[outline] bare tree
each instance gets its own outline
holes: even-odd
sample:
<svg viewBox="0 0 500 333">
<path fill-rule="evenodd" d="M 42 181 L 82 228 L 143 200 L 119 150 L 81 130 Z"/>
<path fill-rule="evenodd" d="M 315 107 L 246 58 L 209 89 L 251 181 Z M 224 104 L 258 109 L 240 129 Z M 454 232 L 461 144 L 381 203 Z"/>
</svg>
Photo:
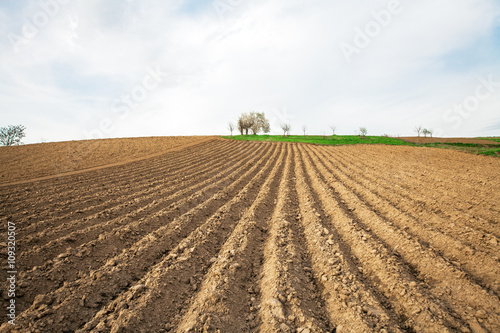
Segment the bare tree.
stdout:
<svg viewBox="0 0 500 333">
<path fill-rule="evenodd" d="M 337 127 L 333 125 L 329 125 L 329 127 L 332 131 L 332 136 L 335 135 L 336 128 Z"/>
<path fill-rule="evenodd" d="M 228 124 L 228 128 L 230 131 L 232 137 L 233 133 L 233 132 L 235 128 L 235 125 L 231 122 L 229 122 Z"/>
<path fill-rule="evenodd" d="M 306 131 L 307 129 L 306 125 L 303 125 L 302 128 L 304 136 L 306 135 Z"/>
<path fill-rule="evenodd" d="M 366 127 L 360 127 L 359 130 L 359 135 L 364 138 L 365 138 L 367 134 L 367 130 Z"/>
<path fill-rule="evenodd" d="M 21 139 L 25 137 L 26 136 L 24 132 L 25 128 L 25 126 L 21 125 L 8 125 L 10 126 L 0 128 L 0 144 L 4 145 L 5 146 L 18 145 L 21 143 Z"/>
<path fill-rule="evenodd" d="M 414 130 L 418 135 L 419 138 L 421 133 L 422 133 L 422 129 L 423 130 L 421 125 L 417 126 L 414 128 Z"/>
<path fill-rule="evenodd" d="M 289 134 L 289 133 L 291 129 L 291 128 L 290 124 L 281 124 L 281 128 L 284 132 L 284 136 L 290 135 Z"/>
</svg>

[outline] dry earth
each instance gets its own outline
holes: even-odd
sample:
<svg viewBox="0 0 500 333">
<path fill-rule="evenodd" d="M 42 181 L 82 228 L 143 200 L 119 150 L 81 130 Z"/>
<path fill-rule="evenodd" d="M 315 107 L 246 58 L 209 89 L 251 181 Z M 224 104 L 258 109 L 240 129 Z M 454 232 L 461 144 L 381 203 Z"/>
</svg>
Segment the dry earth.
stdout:
<svg viewBox="0 0 500 333">
<path fill-rule="evenodd" d="M 6 258 L 7 221 L 16 222 L 18 285 L 15 329 L 20 332 L 323 332 L 500 332 L 500 203 L 500 159 L 452 151 L 426 148 L 363 145 L 334 147 L 284 143 L 242 142 L 213 138 L 191 138 L 182 143 L 186 146 L 131 163 L 25 183 L 0 186 L 2 258 Z M 14 331 L 6 321 L 6 292 L 2 287 L 4 304 L 0 310 L 3 321 L 0 332 Z M 6 281 L 6 269 L 0 270 L 0 279 Z"/>
<path fill-rule="evenodd" d="M 0 147 L 0 184 L 23 180 L 76 172 L 83 170 L 97 168 L 101 166 L 113 164 L 122 164 L 155 155 L 199 140 L 207 139 L 210 137 L 149 137 L 145 138 L 131 138 L 73 141 L 34 144 L 19 146 Z"/>
</svg>

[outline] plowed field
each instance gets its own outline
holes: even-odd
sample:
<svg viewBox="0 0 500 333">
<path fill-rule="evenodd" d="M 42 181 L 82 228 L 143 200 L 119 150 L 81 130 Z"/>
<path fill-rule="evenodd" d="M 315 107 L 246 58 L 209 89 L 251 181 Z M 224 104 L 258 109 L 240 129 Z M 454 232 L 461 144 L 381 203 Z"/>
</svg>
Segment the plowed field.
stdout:
<svg viewBox="0 0 500 333">
<path fill-rule="evenodd" d="M 0 332 L 70 332 L 496 332 L 500 332 L 500 159 L 437 149 L 396 146 L 361 145 L 334 147 L 289 143 L 243 142 L 211 138 L 149 158 L 81 173 L 18 184 L 0 186 L 0 209 L 2 242 L 6 240 L 8 220 L 16 224 L 16 262 L 17 268 L 16 327 L 7 324 L 5 287 L 0 314 L 4 320 Z M 0 279 L 6 281 L 7 269 L 2 268 Z M 6 243 L 2 243 L 2 259 L 6 257 Z"/>
</svg>

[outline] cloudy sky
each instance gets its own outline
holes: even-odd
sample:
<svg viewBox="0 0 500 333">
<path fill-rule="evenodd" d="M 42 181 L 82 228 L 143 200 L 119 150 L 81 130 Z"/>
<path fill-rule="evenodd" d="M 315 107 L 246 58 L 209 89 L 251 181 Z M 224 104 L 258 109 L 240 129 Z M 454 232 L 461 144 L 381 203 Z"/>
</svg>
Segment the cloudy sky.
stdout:
<svg viewBox="0 0 500 333">
<path fill-rule="evenodd" d="M 336 125 L 338 134 L 352 134 L 361 126 L 366 126 L 369 135 L 415 135 L 413 128 L 417 125 L 433 129 L 438 136 L 500 136 L 500 1 L 496 0 L 273 0 L 0 0 L 0 126 L 23 124 L 27 127 L 25 143 L 109 137 L 226 134 L 228 121 L 235 121 L 240 113 L 253 110 L 266 113 L 274 133 L 280 133 L 280 123 L 291 123 L 293 133 L 301 133 L 304 124 L 309 134 L 328 134 L 330 124 Z"/>
</svg>

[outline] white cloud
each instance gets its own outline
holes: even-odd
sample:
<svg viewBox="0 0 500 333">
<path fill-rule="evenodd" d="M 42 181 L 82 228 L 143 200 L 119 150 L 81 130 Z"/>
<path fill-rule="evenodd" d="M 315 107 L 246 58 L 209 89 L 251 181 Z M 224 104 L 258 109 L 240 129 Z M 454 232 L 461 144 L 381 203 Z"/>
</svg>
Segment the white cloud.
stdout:
<svg viewBox="0 0 500 333">
<path fill-rule="evenodd" d="M 239 113 L 253 109 L 264 111 L 277 121 L 290 121 L 297 132 L 307 123 L 309 133 L 329 132 L 327 124 L 336 123 L 339 133 L 351 134 L 360 126 L 366 126 L 371 134 L 411 134 L 415 124 L 442 129 L 443 135 L 491 135 L 483 129 L 498 115 L 500 90 L 485 101 L 464 125 L 455 130 L 443 117 L 444 111 L 473 93 L 478 76 L 498 73 L 498 60 L 492 56 L 474 57 L 478 53 L 494 54 L 494 49 L 474 49 L 478 42 L 494 38 L 494 28 L 498 29 L 499 5 L 493 0 L 400 1 L 401 12 L 391 16 L 390 23 L 371 38 L 369 45 L 353 55 L 351 63 L 347 62 L 340 48 L 341 43 L 353 43 L 357 28 L 363 30 L 375 21 L 373 14 L 387 9 L 395 0 L 361 0 L 353 2 L 317 0 L 231 2 L 222 0 L 210 2 L 160 1 L 73 1 L 61 6 L 49 22 L 15 52 L 7 37 L 0 41 L 0 93 L 3 123 L 27 123 L 27 142 L 37 142 L 41 136 L 48 140 L 81 139 L 91 130 L 100 130 L 106 137 L 164 135 L 225 134 L 227 122 L 236 119 Z M 5 36 L 13 32 L 20 35 L 24 24 L 42 10 L 38 1 L 25 1 L 20 11 L 0 4 L 1 30 Z M 117 100 L 138 90 L 150 68 L 157 67 L 164 73 L 161 84 L 148 92 L 145 99 L 127 111 L 127 117 L 123 119 L 113 111 Z M 221 15 L 213 5 L 221 2 L 232 5 Z M 112 122 L 113 130 L 103 131 L 100 124 L 104 120 Z M 451 59 L 457 59 L 457 65 L 451 65 Z"/>
</svg>

